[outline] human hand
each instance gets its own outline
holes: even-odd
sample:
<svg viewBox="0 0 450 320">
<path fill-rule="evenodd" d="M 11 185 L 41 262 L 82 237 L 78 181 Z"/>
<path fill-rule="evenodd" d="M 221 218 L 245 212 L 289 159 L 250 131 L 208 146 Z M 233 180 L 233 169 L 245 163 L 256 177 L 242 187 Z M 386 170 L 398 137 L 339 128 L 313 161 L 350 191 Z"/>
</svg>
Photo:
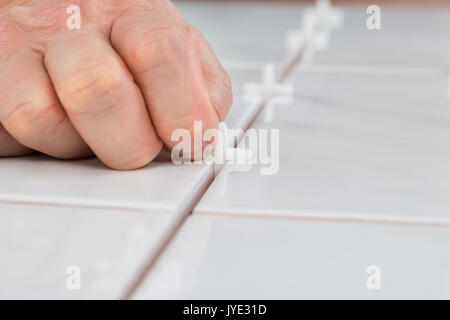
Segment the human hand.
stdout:
<svg viewBox="0 0 450 320">
<path fill-rule="evenodd" d="M 4 0 L 0 6 L 0 157 L 23 155 L 35 150 L 57 158 L 68 159 L 85 157 L 95 153 L 101 161 L 111 168 L 122 170 L 136 169 L 149 163 L 157 156 L 164 144 L 170 148 L 177 144 L 171 140 L 171 133 L 176 129 L 187 129 L 193 134 L 193 121 L 201 121 L 203 129 L 215 128 L 226 115 L 231 105 L 232 97 L 230 80 L 211 48 L 200 32 L 184 21 L 177 9 L 167 0 Z M 81 11 L 80 29 L 69 29 L 67 23 L 68 16 L 67 7 L 77 5 Z"/>
</svg>

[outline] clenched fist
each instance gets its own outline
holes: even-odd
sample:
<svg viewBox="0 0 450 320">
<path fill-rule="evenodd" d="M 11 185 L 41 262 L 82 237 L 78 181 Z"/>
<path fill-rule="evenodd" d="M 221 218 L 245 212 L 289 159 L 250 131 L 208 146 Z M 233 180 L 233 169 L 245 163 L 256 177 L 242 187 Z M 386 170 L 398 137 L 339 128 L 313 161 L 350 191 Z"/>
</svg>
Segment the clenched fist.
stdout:
<svg viewBox="0 0 450 320">
<path fill-rule="evenodd" d="M 108 167 L 123 170 L 139 168 L 151 162 L 159 153 L 164 144 L 170 148 L 176 144 L 170 137 L 176 128 L 193 131 L 194 121 L 202 121 L 203 130 L 217 127 L 219 121 L 223 120 L 231 104 L 231 86 L 229 78 L 201 33 L 183 20 L 180 14 L 169 0 L 1 0 L 0 5 L 0 156 L 14 156 L 26 154 L 35 150 L 57 158 L 70 159 L 88 156 L 94 152 Z M 79 26 L 71 27 L 70 9 L 79 7 L 80 17 Z"/>
</svg>

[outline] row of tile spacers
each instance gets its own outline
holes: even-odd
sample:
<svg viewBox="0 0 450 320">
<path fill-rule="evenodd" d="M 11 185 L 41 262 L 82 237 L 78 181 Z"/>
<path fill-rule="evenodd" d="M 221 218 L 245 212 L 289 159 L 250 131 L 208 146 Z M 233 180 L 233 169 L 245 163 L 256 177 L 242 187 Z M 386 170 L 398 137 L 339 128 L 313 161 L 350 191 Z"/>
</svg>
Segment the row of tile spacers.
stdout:
<svg viewBox="0 0 450 320">
<path fill-rule="evenodd" d="M 342 23 L 343 19 L 343 13 L 341 9 L 332 7 L 329 0 L 317 0 L 314 8 L 308 8 L 302 16 L 299 30 L 292 30 L 287 33 L 286 38 L 286 44 L 288 53 L 290 56 L 294 55 L 300 50 L 304 51 L 304 53 L 301 61 L 301 65 L 308 65 L 312 63 L 313 58 L 315 51 L 322 51 L 327 49 L 329 44 L 330 31 L 335 28 L 339 27 Z"/>
<path fill-rule="evenodd" d="M 292 57 L 291 60 L 295 61 L 295 56 L 301 51 L 302 53 L 301 58 L 298 62 L 303 65 L 311 63 L 313 55 L 316 50 L 324 50 L 328 47 L 330 30 L 342 25 L 343 15 L 340 9 L 332 7 L 329 0 L 317 0 L 315 7 L 307 9 L 303 15 L 299 30 L 295 30 L 287 33 L 287 40 L 288 54 Z M 245 101 L 256 103 L 262 100 L 262 107 L 264 111 L 264 122 L 271 123 L 274 117 L 274 109 L 275 105 L 289 104 L 293 102 L 294 86 L 291 84 L 283 83 L 277 80 L 274 64 L 270 63 L 263 67 L 261 83 L 246 83 L 243 88 Z M 225 168 L 225 172 L 222 175 L 223 179 L 223 189 L 226 189 L 227 177 L 230 172 L 236 172 L 249 171 L 254 162 L 251 152 L 248 150 L 237 147 L 227 147 L 227 129 L 225 124 L 220 124 L 219 129 L 223 138 L 223 143 L 217 146 L 215 153 L 211 156 L 214 164 L 214 178 Z"/>
<path fill-rule="evenodd" d="M 221 190 L 225 191 L 228 180 L 228 174 L 232 172 L 245 172 L 251 170 L 255 160 L 250 150 L 239 147 L 239 143 L 234 148 L 234 136 L 231 141 L 226 123 L 219 123 L 219 130 L 220 137 L 215 149 L 214 153 L 210 156 L 209 161 L 214 164 L 214 177 L 218 176 L 219 172 L 224 171 L 222 175 L 220 184 L 222 185 Z M 286 84 L 276 81 L 276 74 L 274 64 L 268 64 L 263 68 L 262 83 L 247 83 L 244 87 L 244 99 L 249 102 L 255 103 L 262 102 L 265 109 L 265 121 L 270 123 L 273 119 L 273 111 L 275 103 L 289 103 L 293 101 L 294 86 L 291 84 Z M 238 138 L 244 138 L 245 134 Z"/>
</svg>

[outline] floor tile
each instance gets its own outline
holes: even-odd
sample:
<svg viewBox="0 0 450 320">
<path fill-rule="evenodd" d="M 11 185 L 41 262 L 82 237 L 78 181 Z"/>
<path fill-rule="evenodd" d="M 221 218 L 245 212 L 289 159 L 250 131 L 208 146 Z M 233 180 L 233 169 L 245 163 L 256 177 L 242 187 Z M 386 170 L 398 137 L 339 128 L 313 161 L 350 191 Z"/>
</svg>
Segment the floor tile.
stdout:
<svg viewBox="0 0 450 320">
<path fill-rule="evenodd" d="M 239 96 L 244 94 L 243 89 L 246 83 L 262 82 L 263 72 L 263 68 L 257 68 L 250 66 L 245 68 L 246 65 L 244 61 L 242 64 L 243 68 L 231 67 L 225 67 L 225 71 L 226 70 L 231 80 L 233 92 L 235 96 Z M 279 73 L 279 69 L 275 70 Z"/>
<path fill-rule="evenodd" d="M 174 218 L 166 214 L 148 214 L 143 212 L 112 210 L 64 208 L 41 206 L 25 206 L 0 204 L 0 253 L 2 260 L 0 267 L 0 298 L 5 299 L 95 299 L 100 298 L 111 299 L 120 298 L 128 288 L 136 275 L 146 262 L 159 248 L 173 226 Z M 66 268 L 78 265 L 81 274 L 79 290 L 68 290 L 67 281 L 71 282 L 76 272 Z"/>
<path fill-rule="evenodd" d="M 316 52 L 314 59 L 314 64 L 333 64 L 354 66 L 363 65 L 389 66 L 398 67 L 431 67 L 448 68 L 449 64 L 450 30 L 450 7 L 442 5 L 441 7 L 411 7 L 391 5 L 387 4 L 380 5 L 381 13 L 381 30 L 369 30 L 366 23 L 369 16 L 366 11 L 369 5 L 338 5 L 343 9 L 344 15 L 342 27 L 332 31 L 328 49 Z"/>
<path fill-rule="evenodd" d="M 279 128 L 279 171 L 273 175 L 262 175 L 262 168 L 268 168 L 263 164 L 256 164 L 247 172 L 221 172 L 194 210 L 195 214 L 219 214 L 279 216 L 427 223 L 450 223 L 450 150 L 447 145 L 450 138 L 450 104 L 446 97 L 446 79 L 441 77 L 363 76 L 352 76 L 301 74 L 290 80 L 296 83 L 295 103 L 287 105 L 275 105 L 273 122 L 265 123 L 263 113 L 255 124 L 254 129 L 269 129 L 269 134 Z M 269 152 L 277 150 L 269 144 Z"/>
<path fill-rule="evenodd" d="M 320 222 L 286 219 L 246 218 L 210 216 L 191 216 L 134 295 L 135 299 L 348 299 L 441 299 L 450 297 L 450 250 L 448 246 L 450 239 L 450 229 L 446 227 L 412 226 L 379 224 Z"/>
<path fill-rule="evenodd" d="M 6 159 L 0 159 L 0 180 L 5 182 L 0 185 L 0 201 L 67 205 L 67 206 L 136 209 L 150 212 L 175 211 L 187 203 L 192 196 L 193 188 L 208 178 L 203 166 L 177 166 L 172 164 L 169 158 L 153 162 L 145 168 L 136 171 L 126 172 L 113 171 L 107 168 L 96 159 L 92 159 L 77 161 L 61 161 L 42 156 L 27 157 Z"/>
<path fill-rule="evenodd" d="M 287 3 L 272 3 L 218 2 L 193 2 L 175 1 L 175 4 L 188 22 L 194 25 L 203 33 L 214 49 L 219 58 L 223 60 L 233 60 L 255 62 L 283 61 L 287 58 L 286 54 L 285 41 L 286 32 L 299 27 L 303 10 L 307 6 L 303 4 Z"/>
</svg>

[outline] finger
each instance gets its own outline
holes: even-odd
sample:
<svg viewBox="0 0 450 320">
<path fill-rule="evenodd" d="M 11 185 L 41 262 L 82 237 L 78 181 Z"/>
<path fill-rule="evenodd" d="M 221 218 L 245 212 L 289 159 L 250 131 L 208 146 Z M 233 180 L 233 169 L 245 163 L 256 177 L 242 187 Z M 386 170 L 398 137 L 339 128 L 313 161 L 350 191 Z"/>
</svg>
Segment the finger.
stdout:
<svg viewBox="0 0 450 320">
<path fill-rule="evenodd" d="M 153 128 L 142 96 L 132 77 L 118 55 L 111 47 L 105 36 L 99 32 L 87 29 L 71 33 L 62 38 L 54 39 L 47 48 L 45 60 L 50 76 L 54 84 L 58 95 L 69 117 L 77 130 L 98 157 L 109 167 L 121 170 L 135 169 L 146 165 L 156 157 L 162 148 L 162 143 L 157 136 Z"/>
<path fill-rule="evenodd" d="M 111 37 L 113 45 L 128 65 L 141 89 L 145 98 L 152 119 L 158 134 L 168 147 L 173 147 L 176 143 L 171 138 L 172 132 L 177 129 L 187 129 L 194 138 L 194 121 L 201 121 L 203 131 L 212 128 L 216 128 L 218 123 L 218 115 L 213 106 L 203 76 L 200 63 L 194 42 L 184 27 L 184 23 L 173 7 L 168 8 L 164 7 L 157 10 L 141 10 L 137 12 L 131 12 L 118 18 L 113 25 Z M 194 146 L 194 151 L 205 146 Z M 162 2 L 161 7 L 167 2 Z"/>
<path fill-rule="evenodd" d="M 195 43 L 199 55 L 203 73 L 212 103 L 220 117 L 220 121 L 223 121 L 228 113 L 233 101 L 232 88 L 231 81 L 227 73 L 218 59 L 210 45 L 201 32 L 191 25 L 187 24 L 187 29 Z"/>
<path fill-rule="evenodd" d="M 0 100 L 2 104 L 0 111 L 0 120 L 8 132 L 21 144 L 27 147 L 58 158 L 77 158 L 89 155 L 90 151 L 70 122 L 55 93 L 43 63 L 43 58 L 38 54 L 32 51 L 23 50 L 11 57 L 1 66 L 2 74 L 0 81 Z"/>
<path fill-rule="evenodd" d="M 28 154 L 32 152 L 31 150 L 21 145 L 15 140 L 9 134 L 3 127 L 0 123 L 0 157 L 20 156 Z"/>
</svg>

